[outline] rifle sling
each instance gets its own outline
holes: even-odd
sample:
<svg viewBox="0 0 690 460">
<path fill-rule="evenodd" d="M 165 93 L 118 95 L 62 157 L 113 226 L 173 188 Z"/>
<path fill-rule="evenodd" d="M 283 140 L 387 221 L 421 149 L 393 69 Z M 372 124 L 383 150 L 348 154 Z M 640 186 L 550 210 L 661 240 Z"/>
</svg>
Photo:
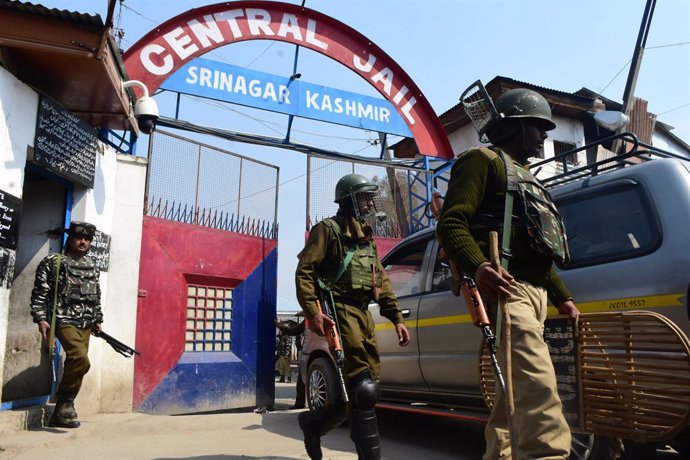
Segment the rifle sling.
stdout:
<svg viewBox="0 0 690 460">
<path fill-rule="evenodd" d="M 508 256 L 510 253 L 510 242 L 512 226 L 513 208 L 514 198 L 517 191 L 517 175 L 511 158 L 508 157 L 504 151 L 500 149 L 500 155 L 506 170 L 506 181 L 505 202 L 501 245 L 500 262 L 503 269 L 507 270 L 508 266 Z M 500 342 L 502 335 L 502 325 L 503 321 L 501 308 L 498 307 L 496 317 L 496 348 L 500 347 Z"/>
<path fill-rule="evenodd" d="M 58 300 L 59 281 L 60 271 L 62 259 L 62 255 L 58 253 L 57 257 L 57 264 L 55 278 L 54 292 L 52 309 L 51 318 L 49 340 L 49 355 L 51 359 L 53 358 L 54 350 L 56 319 L 57 304 Z"/>
</svg>

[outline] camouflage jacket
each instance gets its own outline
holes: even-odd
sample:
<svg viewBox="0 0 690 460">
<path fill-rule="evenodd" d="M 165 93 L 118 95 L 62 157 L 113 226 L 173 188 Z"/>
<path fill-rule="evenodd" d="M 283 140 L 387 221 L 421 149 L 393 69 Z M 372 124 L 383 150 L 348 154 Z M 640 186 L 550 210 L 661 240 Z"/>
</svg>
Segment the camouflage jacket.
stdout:
<svg viewBox="0 0 690 460">
<path fill-rule="evenodd" d="M 279 356 L 285 356 L 290 357 L 292 353 L 292 337 L 284 334 L 280 334 L 277 338 L 276 353 Z"/>
<path fill-rule="evenodd" d="M 70 324 L 83 328 L 87 328 L 103 321 L 103 317 L 100 300 L 101 294 L 99 282 L 99 272 L 92 258 L 85 256 L 77 260 L 66 254 L 50 254 L 41 261 L 36 270 L 34 285 L 31 296 L 31 314 L 35 323 L 45 320 L 50 322 L 55 298 L 56 273 L 58 272 L 58 258 L 59 262 L 59 275 L 56 311 L 56 324 Z"/>
</svg>

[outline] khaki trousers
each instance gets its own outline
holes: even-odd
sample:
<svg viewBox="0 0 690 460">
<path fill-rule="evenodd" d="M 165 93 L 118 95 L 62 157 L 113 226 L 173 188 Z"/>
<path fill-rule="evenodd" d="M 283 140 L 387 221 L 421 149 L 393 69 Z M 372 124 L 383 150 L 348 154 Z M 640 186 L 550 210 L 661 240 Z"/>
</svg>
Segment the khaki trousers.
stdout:
<svg viewBox="0 0 690 460">
<path fill-rule="evenodd" d="M 519 459 L 566 459 L 569 455 L 571 440 L 570 430 L 562 413 L 562 405 L 558 394 L 555 374 L 547 346 L 543 339 L 544 322 L 547 314 L 547 296 L 545 290 L 526 283 L 515 282 L 511 299 L 507 300 L 510 318 L 512 373 L 515 413 L 513 424 L 517 436 Z M 512 459 L 504 394 L 499 390 L 489 421 L 485 429 L 486 449 L 483 460 Z M 506 362 L 505 347 L 501 345 L 497 355 L 506 379 Z"/>
<path fill-rule="evenodd" d="M 91 334 L 91 329 L 82 329 L 72 325 L 61 324 L 57 326 L 56 335 L 59 340 L 62 347 L 66 354 L 66 358 L 64 364 L 63 376 L 57 391 L 57 401 L 73 400 L 77 395 L 81 387 L 84 375 L 90 370 L 90 362 L 88 356 L 89 343 Z"/>
<path fill-rule="evenodd" d="M 291 376 L 291 370 L 290 366 L 289 357 L 280 355 L 278 359 L 278 371 L 281 376 L 285 378 L 290 378 Z"/>
</svg>

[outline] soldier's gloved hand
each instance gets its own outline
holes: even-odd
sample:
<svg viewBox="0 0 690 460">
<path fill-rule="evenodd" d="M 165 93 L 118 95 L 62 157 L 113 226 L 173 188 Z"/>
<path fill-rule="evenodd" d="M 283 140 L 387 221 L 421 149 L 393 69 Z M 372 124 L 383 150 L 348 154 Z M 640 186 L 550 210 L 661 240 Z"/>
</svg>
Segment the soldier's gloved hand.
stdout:
<svg viewBox="0 0 690 460">
<path fill-rule="evenodd" d="M 308 324 L 311 331 L 312 331 L 321 337 L 325 336 L 325 330 L 326 330 L 335 325 L 334 321 L 329 317 L 323 313 L 319 313 L 314 316 L 309 318 Z"/>
<path fill-rule="evenodd" d="M 38 325 L 39 331 L 42 337 L 45 342 L 48 342 L 49 338 L 50 325 L 47 321 L 43 320 L 38 323 Z"/>
<path fill-rule="evenodd" d="M 511 283 L 514 279 L 512 275 L 501 267 L 499 267 L 499 271 L 494 270 L 489 262 L 484 262 L 478 268 L 473 276 L 481 294 L 490 300 L 495 302 L 503 295 L 506 299 L 511 297 Z"/>
</svg>

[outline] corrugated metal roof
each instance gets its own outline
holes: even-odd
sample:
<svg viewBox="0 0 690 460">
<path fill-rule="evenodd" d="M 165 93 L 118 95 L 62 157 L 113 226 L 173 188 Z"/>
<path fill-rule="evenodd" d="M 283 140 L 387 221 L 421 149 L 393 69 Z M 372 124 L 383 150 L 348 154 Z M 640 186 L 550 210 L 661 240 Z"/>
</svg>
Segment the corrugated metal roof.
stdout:
<svg viewBox="0 0 690 460">
<path fill-rule="evenodd" d="M 586 94 L 581 94 L 568 92 L 545 87 L 503 76 L 497 76 L 488 83 L 492 83 L 498 81 L 503 84 L 512 84 L 518 87 L 523 88 L 531 89 L 541 93 L 548 93 L 552 95 L 559 95 L 563 97 L 577 98 L 583 101 L 593 101 L 597 97 Z M 443 117 L 447 113 L 453 111 L 454 109 L 461 108 L 461 104 L 459 101 L 458 103 L 442 113 L 439 117 Z M 488 88 L 489 84 L 486 85 Z"/>
<path fill-rule="evenodd" d="M 104 24 L 100 15 L 93 15 L 54 8 L 51 9 L 39 4 L 35 4 L 28 2 L 23 2 L 12 0 L 0 0 L 0 9 L 12 10 L 24 13 L 47 17 L 90 26 L 96 28 L 102 28 Z"/>
</svg>

